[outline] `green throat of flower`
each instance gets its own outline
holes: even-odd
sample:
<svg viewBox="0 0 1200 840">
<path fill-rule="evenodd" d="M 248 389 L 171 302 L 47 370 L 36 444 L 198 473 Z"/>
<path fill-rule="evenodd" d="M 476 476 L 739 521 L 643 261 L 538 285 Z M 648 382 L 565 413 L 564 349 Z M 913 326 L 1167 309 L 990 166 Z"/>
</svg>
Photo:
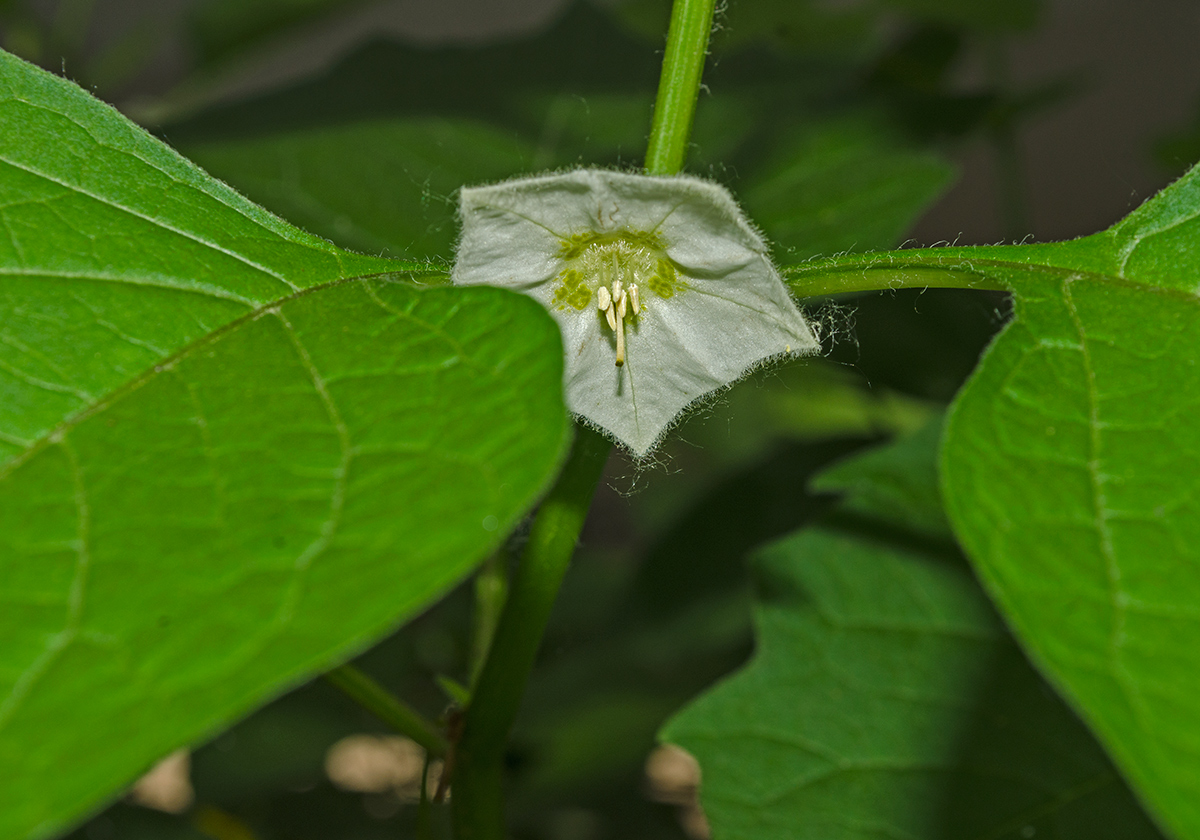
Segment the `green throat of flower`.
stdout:
<svg viewBox="0 0 1200 840">
<path fill-rule="evenodd" d="M 625 327 L 636 325 L 647 308 L 642 298 L 648 293 L 666 301 L 687 288 L 667 255 L 665 245 L 655 232 L 623 231 L 609 233 L 581 232 L 561 241 L 560 256 L 565 266 L 556 277 L 553 298 L 555 307 L 563 311 L 572 308 L 584 314 L 595 302 L 597 316 L 612 330 L 616 338 L 615 364 L 619 367 L 625 363 Z"/>
</svg>

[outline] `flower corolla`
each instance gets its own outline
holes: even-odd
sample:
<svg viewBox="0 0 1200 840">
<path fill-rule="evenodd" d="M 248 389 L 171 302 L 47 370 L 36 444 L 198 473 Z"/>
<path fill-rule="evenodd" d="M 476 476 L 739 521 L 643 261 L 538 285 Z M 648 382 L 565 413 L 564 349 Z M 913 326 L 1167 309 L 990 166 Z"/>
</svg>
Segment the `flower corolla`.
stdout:
<svg viewBox="0 0 1200 840">
<path fill-rule="evenodd" d="M 767 358 L 813 354 L 820 346 L 768 257 L 766 245 L 722 186 L 690 176 L 659 177 L 583 168 L 567 173 L 524 178 L 461 190 L 462 235 L 451 280 L 458 285 L 486 284 L 514 289 L 534 297 L 548 309 L 561 328 L 565 353 L 564 390 L 568 409 L 616 439 L 639 457 L 649 453 L 688 404 L 738 379 Z"/>
</svg>

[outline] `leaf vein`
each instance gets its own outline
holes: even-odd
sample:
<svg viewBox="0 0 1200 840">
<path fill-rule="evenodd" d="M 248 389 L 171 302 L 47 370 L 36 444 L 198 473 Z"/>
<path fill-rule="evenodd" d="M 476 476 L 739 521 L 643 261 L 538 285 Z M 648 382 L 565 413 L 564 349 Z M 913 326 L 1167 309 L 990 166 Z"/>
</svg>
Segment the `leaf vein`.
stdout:
<svg viewBox="0 0 1200 840">
<path fill-rule="evenodd" d="M 126 206 L 76 185 L 71 184 L 0 155 L 0 162 L 55 184 L 148 223 L 165 231 L 172 233 L 223 254 L 281 283 L 294 292 L 302 288 L 287 280 L 284 276 L 258 263 L 246 256 L 224 247 L 213 241 Z"/>
<path fill-rule="evenodd" d="M 91 562 L 89 544 L 90 510 L 81 468 L 76 453 L 64 437 L 56 441 L 66 457 L 71 473 L 77 520 L 77 534 L 74 543 L 76 558 L 74 573 L 68 589 L 66 617 L 63 629 L 49 637 L 43 650 L 15 681 L 9 694 L 0 705 L 0 732 L 8 725 L 40 680 L 62 653 L 79 635 Z"/>
<path fill-rule="evenodd" d="M 1110 673 L 1126 698 L 1139 728 L 1149 737 L 1151 731 L 1147 722 L 1145 704 L 1135 683 L 1120 660 L 1120 650 L 1125 645 L 1126 604 L 1129 596 L 1121 590 L 1121 569 L 1117 558 L 1107 517 L 1108 506 L 1100 460 L 1102 446 L 1099 413 L 1099 392 L 1094 364 L 1083 323 L 1072 294 L 1072 284 L 1083 275 L 1072 275 L 1063 279 L 1062 294 L 1065 305 L 1083 347 L 1081 352 L 1085 375 L 1085 387 L 1088 403 L 1089 423 L 1087 471 L 1092 493 L 1091 503 L 1095 512 L 1093 526 L 1099 538 L 1099 545 L 1105 564 L 1109 603 L 1113 618 L 1109 635 L 1107 655 Z"/>
</svg>

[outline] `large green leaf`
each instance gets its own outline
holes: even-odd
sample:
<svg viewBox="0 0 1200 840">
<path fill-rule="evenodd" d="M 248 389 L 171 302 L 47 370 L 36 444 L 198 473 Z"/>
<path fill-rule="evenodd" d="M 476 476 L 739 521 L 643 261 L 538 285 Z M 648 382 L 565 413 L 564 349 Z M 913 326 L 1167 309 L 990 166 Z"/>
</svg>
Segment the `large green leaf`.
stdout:
<svg viewBox="0 0 1200 840">
<path fill-rule="evenodd" d="M 0 464 L 18 455 L 69 416 L 87 408 L 132 377 L 213 330 L 268 303 L 314 285 L 352 276 L 430 268 L 354 255 L 292 228 L 235 193 L 75 86 L 0 51 L 0 222 Z"/>
<path fill-rule="evenodd" d="M 39 837 L 58 831 L 111 796 L 166 751 L 204 737 L 287 687 L 343 659 L 427 604 L 467 572 L 523 515 L 559 462 L 566 432 L 559 332 L 539 305 L 522 296 L 494 289 L 423 288 L 408 279 L 424 265 L 359 257 L 291 228 L 212 179 L 76 87 L 0 54 L 0 206 L 7 236 L 0 239 L 0 419 L 4 442 L 0 480 L 0 837 Z"/>
<path fill-rule="evenodd" d="M 272 694 L 361 647 L 454 583 L 511 528 L 556 462 L 563 432 L 557 332 L 535 303 L 494 289 L 416 291 L 405 284 L 360 280 L 296 297 L 189 350 L 10 465 L 0 479 L 0 590 L 3 594 L 0 727 L 0 772 L 9 781 L 0 797 L 0 836 L 47 833 L 103 798 L 172 747 L 203 737 Z"/>
<path fill-rule="evenodd" d="M 1016 317 L 990 348 L 951 412 L 944 445 L 943 486 L 951 521 L 985 583 L 1033 658 L 1085 717 L 1162 823 L 1181 837 L 1200 837 L 1200 609 L 1200 375 L 1195 358 L 1200 338 L 1200 168 L 1193 171 L 1108 231 L 1061 245 L 945 249 L 843 258 L 797 270 L 794 285 L 841 283 L 846 289 L 895 282 L 966 286 L 985 284 L 1013 289 Z"/>
<path fill-rule="evenodd" d="M 1082 705 L 1132 778 L 1179 836 L 1200 837 L 1200 653 L 1200 375 L 1194 354 L 1200 346 L 1200 301 L 1193 296 L 1068 275 L 1046 290 L 1045 297 L 1022 299 L 1017 321 L 991 350 L 979 372 L 962 394 L 948 428 L 943 475 L 952 518 L 991 588 L 1038 657 Z"/>
<path fill-rule="evenodd" d="M 1064 705 L 1046 689 L 1006 635 L 969 573 L 947 561 L 814 529 L 773 544 L 757 557 L 756 657 L 747 668 L 696 701 L 664 728 L 663 737 L 697 756 L 703 771 L 701 799 L 715 836 L 736 840 L 768 837 L 830 840 L 992 838 L 1003 840 L 1032 837 L 1127 840 L 1158 837 L 1098 745 Z"/>
</svg>

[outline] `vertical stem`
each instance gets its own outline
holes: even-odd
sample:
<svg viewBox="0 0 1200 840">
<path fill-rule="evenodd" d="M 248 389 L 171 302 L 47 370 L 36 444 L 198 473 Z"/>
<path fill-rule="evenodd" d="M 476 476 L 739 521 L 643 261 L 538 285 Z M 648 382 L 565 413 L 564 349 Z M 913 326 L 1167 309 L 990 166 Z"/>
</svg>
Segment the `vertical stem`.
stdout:
<svg viewBox="0 0 1200 840">
<path fill-rule="evenodd" d="M 463 720 L 462 734 L 454 750 L 451 805 L 456 840 L 503 840 L 505 833 L 503 806 L 503 757 L 505 745 L 557 593 L 567 568 L 611 446 L 599 433 L 579 426 L 568 463 L 536 515 L 526 550 L 514 577 L 492 643 Z M 668 175 L 680 171 L 686 154 L 713 17 L 715 0 L 675 0 L 647 154 L 646 169 L 649 174 Z"/>
<path fill-rule="evenodd" d="M 681 171 L 685 159 L 712 25 L 715 0 L 674 0 L 662 72 L 657 95 L 645 165 L 648 175 L 670 175 Z"/>
<path fill-rule="evenodd" d="M 611 444 L 597 432 L 579 426 L 568 462 L 536 515 L 523 558 L 514 575 L 508 597 L 478 683 L 465 714 L 461 738 L 455 748 L 451 798 L 455 835 L 460 840 L 501 840 L 504 836 L 502 788 L 503 755 L 506 742 L 561 582 L 571 558 Z"/>
</svg>

